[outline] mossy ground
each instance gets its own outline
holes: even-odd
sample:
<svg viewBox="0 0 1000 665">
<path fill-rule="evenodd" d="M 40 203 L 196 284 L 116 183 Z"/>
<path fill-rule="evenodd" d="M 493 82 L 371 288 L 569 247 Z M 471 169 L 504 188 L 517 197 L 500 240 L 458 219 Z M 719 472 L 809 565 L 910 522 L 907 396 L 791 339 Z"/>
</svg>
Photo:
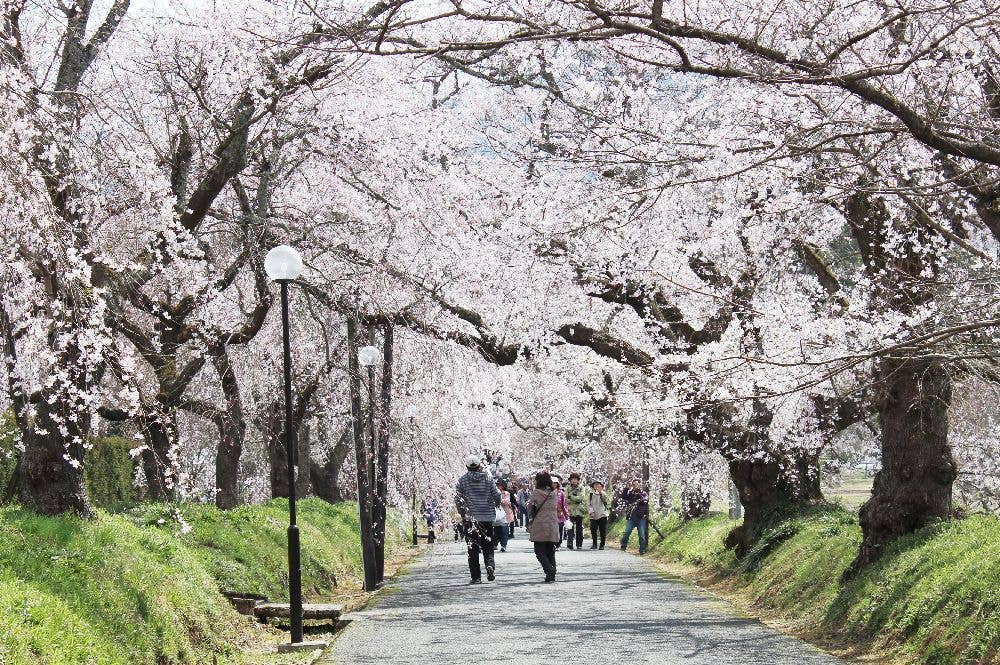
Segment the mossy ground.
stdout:
<svg viewBox="0 0 1000 665">
<path fill-rule="evenodd" d="M 1000 663 L 1000 518 L 981 516 L 935 525 L 898 541 L 880 562 L 846 584 L 840 580 L 856 553 L 862 535 L 855 514 L 837 506 L 821 506 L 776 522 L 764 532 L 756 547 L 739 562 L 722 544 L 725 534 L 738 523 L 718 514 L 683 524 L 676 516 L 659 520 L 656 525 L 663 538 L 651 530 L 650 556 L 688 566 L 688 576 L 740 600 L 753 614 L 779 621 L 789 629 L 822 644 L 837 646 L 851 654 L 915 663 L 976 665 Z"/>
<path fill-rule="evenodd" d="M 286 600 L 287 561 L 286 552 L 287 502 L 279 500 L 224 512 L 207 505 L 146 505 L 118 515 L 99 511 L 97 519 L 86 521 L 72 517 L 44 518 L 17 507 L 0 507 L 0 663 L 13 665 L 44 663 L 91 664 L 241 663 L 262 661 L 250 656 L 278 640 L 281 634 L 236 613 L 219 591 L 223 589 L 255 593 Z M 361 597 L 357 504 L 330 505 L 315 498 L 300 503 L 303 555 L 303 584 L 308 598 Z"/>
</svg>

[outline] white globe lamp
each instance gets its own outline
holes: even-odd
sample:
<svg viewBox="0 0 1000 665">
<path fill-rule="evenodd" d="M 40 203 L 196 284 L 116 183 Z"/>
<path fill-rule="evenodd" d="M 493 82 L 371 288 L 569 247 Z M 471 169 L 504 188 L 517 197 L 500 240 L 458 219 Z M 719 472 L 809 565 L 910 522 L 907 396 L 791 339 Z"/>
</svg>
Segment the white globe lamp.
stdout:
<svg viewBox="0 0 1000 665">
<path fill-rule="evenodd" d="M 303 271 L 303 262 L 300 254 L 293 247 L 286 245 L 278 245 L 267 252 L 264 263 L 265 270 L 269 278 L 274 281 L 288 281 L 297 279 Z"/>
<path fill-rule="evenodd" d="M 382 355 L 378 348 L 371 346 L 364 346 L 358 350 L 358 361 L 361 366 L 368 367 L 373 367 L 378 364 Z"/>
</svg>

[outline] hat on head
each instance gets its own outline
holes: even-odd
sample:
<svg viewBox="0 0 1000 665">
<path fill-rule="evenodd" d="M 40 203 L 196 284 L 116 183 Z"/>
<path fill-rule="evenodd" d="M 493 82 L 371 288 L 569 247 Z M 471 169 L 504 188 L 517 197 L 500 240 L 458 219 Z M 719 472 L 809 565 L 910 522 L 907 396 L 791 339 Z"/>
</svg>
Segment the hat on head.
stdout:
<svg viewBox="0 0 1000 665">
<path fill-rule="evenodd" d="M 467 468 L 471 468 L 480 467 L 481 463 L 479 459 L 476 455 L 468 455 L 465 459 L 465 464 Z"/>
<path fill-rule="evenodd" d="M 589 486 L 592 488 L 596 485 L 599 484 L 603 486 L 605 486 L 605 484 L 603 480 L 599 479 L 592 479 Z"/>
</svg>

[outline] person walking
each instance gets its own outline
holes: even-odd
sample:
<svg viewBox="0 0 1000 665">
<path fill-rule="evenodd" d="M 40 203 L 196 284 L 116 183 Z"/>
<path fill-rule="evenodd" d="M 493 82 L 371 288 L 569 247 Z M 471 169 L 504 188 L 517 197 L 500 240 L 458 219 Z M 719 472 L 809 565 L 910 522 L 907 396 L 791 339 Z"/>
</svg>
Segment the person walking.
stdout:
<svg viewBox="0 0 1000 665">
<path fill-rule="evenodd" d="M 582 549 L 583 539 L 583 521 L 588 515 L 589 509 L 587 491 L 581 484 L 581 477 L 579 473 L 574 472 L 569 475 L 569 486 L 565 492 L 567 501 L 570 521 L 572 525 L 570 538 L 567 544 L 569 549 Z"/>
<path fill-rule="evenodd" d="M 605 546 L 607 530 L 609 500 L 605 494 L 603 481 L 595 480 L 591 484 L 591 490 L 588 502 L 588 509 L 592 542 L 591 549 L 598 549 L 603 550 Z M 600 539 L 598 545 L 598 535 Z"/>
<path fill-rule="evenodd" d="M 561 486 L 561 479 L 557 476 L 553 476 L 552 488 L 556 495 L 555 499 L 557 504 L 558 540 L 556 544 L 556 549 L 559 549 L 565 536 L 565 525 L 569 518 L 569 512 L 565 493 Z"/>
<path fill-rule="evenodd" d="M 422 503 L 422 513 L 428 530 L 427 543 L 432 544 L 436 541 L 435 526 L 437 518 L 438 506 L 436 498 L 429 500 L 425 498 Z"/>
<path fill-rule="evenodd" d="M 504 542 L 504 549 L 506 546 L 506 540 L 514 537 L 514 529 L 516 518 L 515 500 L 512 493 L 512 488 L 509 489 L 506 481 L 498 481 L 498 488 L 501 494 L 501 506 L 505 512 L 507 532 Z"/>
<path fill-rule="evenodd" d="M 456 506 L 462 519 L 468 554 L 468 560 L 471 577 L 470 584 L 481 584 L 481 569 L 478 556 L 482 553 L 488 581 L 495 580 L 495 567 L 493 537 L 493 525 L 500 502 L 499 490 L 488 473 L 484 472 L 478 457 L 471 455 L 465 459 L 467 472 L 460 477 L 456 486 L 455 500 Z"/>
<path fill-rule="evenodd" d="M 499 552 L 506 552 L 506 548 L 509 538 L 509 530 L 505 512 L 502 507 L 495 508 L 495 518 L 493 523 L 492 538 L 492 544 L 495 552 L 499 548 Z"/>
<path fill-rule="evenodd" d="M 629 486 L 622 494 L 620 499 L 621 509 L 626 518 L 626 526 L 621 542 L 622 551 L 626 550 L 633 530 L 638 530 L 639 546 L 639 555 L 645 554 L 648 543 L 648 494 L 642 489 L 641 480 L 634 479 Z"/>
<path fill-rule="evenodd" d="M 519 489 L 517 493 L 517 500 L 519 511 L 519 524 L 523 527 L 527 527 L 528 519 L 528 504 L 531 492 L 529 491 L 526 480 L 526 484 Z"/>
<path fill-rule="evenodd" d="M 548 472 L 542 471 L 535 475 L 535 488 L 531 494 L 528 503 L 529 520 L 528 525 L 529 539 L 533 544 L 534 552 L 545 574 L 544 583 L 553 583 L 556 578 L 556 561 L 555 556 L 556 542 L 560 539 L 557 515 L 557 492 L 553 487 L 553 481 Z"/>
<path fill-rule="evenodd" d="M 493 531 L 494 537 L 493 541 L 494 549 L 499 546 L 501 552 L 506 552 L 509 536 L 509 522 L 512 517 L 508 512 L 509 508 L 509 492 L 506 491 L 504 481 L 497 481 L 496 485 L 501 497 L 500 505 L 496 508 L 493 526 Z M 506 499 L 506 507 L 503 505 Z"/>
</svg>

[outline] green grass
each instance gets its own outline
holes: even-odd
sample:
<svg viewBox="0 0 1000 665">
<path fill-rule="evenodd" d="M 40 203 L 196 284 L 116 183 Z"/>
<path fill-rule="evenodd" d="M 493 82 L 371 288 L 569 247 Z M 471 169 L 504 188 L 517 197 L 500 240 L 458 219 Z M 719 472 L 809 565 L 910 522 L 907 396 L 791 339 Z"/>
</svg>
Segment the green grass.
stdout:
<svg viewBox="0 0 1000 665">
<path fill-rule="evenodd" d="M 242 661 L 243 653 L 273 638 L 273 632 L 236 613 L 219 592 L 220 588 L 257 593 L 276 599 L 285 599 L 287 502 L 277 500 L 226 512 L 207 505 L 143 506 L 122 514 L 99 513 L 97 518 L 86 522 L 72 517 L 44 518 L 17 507 L 0 507 L 0 663 L 134 664 L 201 663 Z M 303 583 L 308 596 L 328 596 L 357 586 L 360 565 L 356 504 L 330 505 L 312 498 L 300 503 L 303 552 Z"/>
<path fill-rule="evenodd" d="M 739 561 L 721 545 L 725 535 L 736 523 L 719 514 L 685 524 L 672 517 L 656 523 L 664 538 L 652 534 L 650 552 L 654 557 L 695 566 L 707 576 L 707 581 L 741 597 L 756 613 L 779 619 L 799 633 L 820 642 L 852 647 L 858 653 L 879 653 L 882 657 L 915 663 L 977 665 L 1000 662 L 1000 519 L 982 516 L 932 526 L 895 543 L 880 562 L 849 583 L 841 584 L 841 576 L 855 556 L 861 535 L 856 516 L 842 507 L 821 506 L 773 525 L 744 559 Z"/>
</svg>

